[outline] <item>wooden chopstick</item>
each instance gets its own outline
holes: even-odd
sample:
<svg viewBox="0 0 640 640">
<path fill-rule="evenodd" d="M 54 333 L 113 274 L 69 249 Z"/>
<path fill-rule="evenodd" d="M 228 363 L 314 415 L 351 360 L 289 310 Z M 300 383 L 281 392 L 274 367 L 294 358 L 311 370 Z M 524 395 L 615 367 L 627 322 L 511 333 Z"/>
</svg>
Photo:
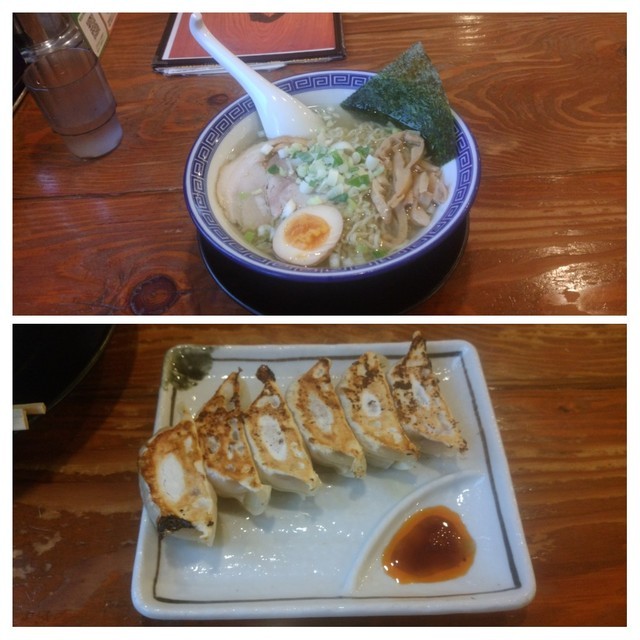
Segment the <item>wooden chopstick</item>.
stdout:
<svg viewBox="0 0 640 640">
<path fill-rule="evenodd" d="M 19 404 L 13 405 L 13 430 L 26 430 L 29 428 L 28 415 L 41 415 L 46 413 L 46 407 L 44 403 L 29 403 L 27 404 Z"/>
</svg>

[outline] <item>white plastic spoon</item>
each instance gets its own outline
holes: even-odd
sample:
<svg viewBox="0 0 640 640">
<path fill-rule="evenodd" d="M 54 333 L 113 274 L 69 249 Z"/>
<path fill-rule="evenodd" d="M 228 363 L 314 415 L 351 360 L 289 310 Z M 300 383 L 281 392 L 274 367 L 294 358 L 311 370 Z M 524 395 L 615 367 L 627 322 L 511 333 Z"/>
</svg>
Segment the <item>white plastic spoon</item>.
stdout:
<svg viewBox="0 0 640 640">
<path fill-rule="evenodd" d="M 253 100 L 267 138 L 274 138 L 285 135 L 304 137 L 310 137 L 322 127 L 322 119 L 308 107 L 271 83 L 232 53 L 212 35 L 204 23 L 200 13 L 192 13 L 190 19 L 190 31 L 199 44 L 231 75 L 235 78 Z"/>
</svg>

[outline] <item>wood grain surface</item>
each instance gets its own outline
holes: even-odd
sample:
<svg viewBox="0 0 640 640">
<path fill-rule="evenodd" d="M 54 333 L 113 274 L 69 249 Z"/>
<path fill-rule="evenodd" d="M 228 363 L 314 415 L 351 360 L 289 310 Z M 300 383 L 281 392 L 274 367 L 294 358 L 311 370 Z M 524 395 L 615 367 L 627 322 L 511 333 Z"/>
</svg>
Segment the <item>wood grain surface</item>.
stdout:
<svg viewBox="0 0 640 640">
<path fill-rule="evenodd" d="M 421 41 L 440 72 L 452 106 L 468 124 L 479 145 L 482 168 L 481 185 L 471 213 L 469 238 L 464 255 L 452 276 L 436 294 L 412 310 L 411 314 L 613 315 L 626 314 L 626 13 L 514 14 L 361 14 L 343 15 L 347 58 L 343 61 L 289 67 L 266 74 L 271 81 L 303 71 L 345 68 L 377 71 L 416 41 Z M 200 131 L 217 112 L 243 93 L 230 77 L 167 78 L 153 72 L 150 65 L 166 22 L 166 14 L 120 14 L 101 62 L 117 99 L 125 139 L 113 154 L 91 162 L 73 158 L 46 123 L 29 95 L 17 109 L 13 121 L 13 309 L 15 314 L 107 314 L 244 315 L 249 313 L 220 289 L 204 267 L 181 189 L 186 158 Z"/>
<path fill-rule="evenodd" d="M 626 371 L 627 331 L 626 325 L 492 325 L 419 325 L 415 324 L 279 325 L 142 325 L 116 325 L 109 343 L 94 368 L 66 399 L 33 423 L 29 431 L 14 434 L 13 504 L 14 626 L 171 626 L 177 623 L 147 620 L 134 610 L 129 593 L 141 511 L 136 468 L 137 450 L 152 432 L 164 353 L 176 344 L 240 345 L 407 341 L 417 327 L 431 340 L 464 339 L 477 348 L 504 444 L 537 581 L 537 592 L 532 604 L 518 611 L 465 615 L 311 620 L 239 621 L 233 624 L 275 624 L 598 627 L 627 625 Z"/>
</svg>

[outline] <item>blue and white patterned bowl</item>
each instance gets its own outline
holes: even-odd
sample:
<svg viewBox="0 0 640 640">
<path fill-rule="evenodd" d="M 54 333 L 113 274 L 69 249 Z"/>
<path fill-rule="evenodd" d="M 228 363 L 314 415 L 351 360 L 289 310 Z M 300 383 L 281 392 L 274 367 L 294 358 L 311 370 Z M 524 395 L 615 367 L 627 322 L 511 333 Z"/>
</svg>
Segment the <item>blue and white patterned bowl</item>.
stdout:
<svg viewBox="0 0 640 640">
<path fill-rule="evenodd" d="M 258 126 L 258 118 L 252 101 L 247 95 L 231 104 L 210 121 L 196 141 L 188 157 L 184 178 L 184 193 L 189 212 L 203 240 L 214 249 L 242 267 L 277 279 L 309 283 L 339 283 L 373 277 L 411 267 L 413 262 L 436 248 L 451 234 L 465 224 L 479 184 L 480 170 L 477 146 L 468 128 L 459 116 L 454 112 L 457 140 L 457 157 L 442 168 L 450 192 L 449 199 L 439 207 L 430 226 L 408 245 L 384 257 L 362 265 L 337 269 L 289 265 L 257 253 L 245 244 L 240 235 L 226 219 L 216 201 L 214 185 L 218 172 L 245 136 Z M 322 71 L 293 76 L 275 83 L 282 89 L 297 96 L 302 102 L 313 106 L 337 105 L 355 90 L 364 84 L 375 74 L 362 71 Z"/>
</svg>

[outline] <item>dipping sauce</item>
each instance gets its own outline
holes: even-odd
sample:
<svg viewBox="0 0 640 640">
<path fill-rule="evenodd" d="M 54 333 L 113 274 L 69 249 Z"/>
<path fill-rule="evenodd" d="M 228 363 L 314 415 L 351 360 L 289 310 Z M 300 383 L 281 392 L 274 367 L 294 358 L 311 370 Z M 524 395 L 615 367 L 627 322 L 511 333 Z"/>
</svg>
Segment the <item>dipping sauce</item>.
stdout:
<svg viewBox="0 0 640 640">
<path fill-rule="evenodd" d="M 402 584 L 426 582 L 433 582 L 449 580 L 466 574 L 473 562 L 475 555 L 476 545 L 458 514 L 444 506 L 436 506 L 419 511 L 404 522 L 384 551 L 382 559 L 383 568 L 391 578 Z"/>
</svg>

